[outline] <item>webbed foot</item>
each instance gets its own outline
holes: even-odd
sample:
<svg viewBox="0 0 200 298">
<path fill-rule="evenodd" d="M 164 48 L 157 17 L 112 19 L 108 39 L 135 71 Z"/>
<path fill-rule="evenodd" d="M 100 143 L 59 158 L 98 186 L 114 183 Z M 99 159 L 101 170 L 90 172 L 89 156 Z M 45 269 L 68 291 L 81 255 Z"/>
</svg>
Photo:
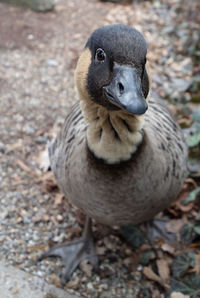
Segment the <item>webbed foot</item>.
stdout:
<svg viewBox="0 0 200 298">
<path fill-rule="evenodd" d="M 65 243 L 54 247 L 48 251 L 42 254 L 43 255 L 39 258 L 39 262 L 40 261 L 48 257 L 59 257 L 63 260 L 65 267 L 64 271 L 61 275 L 61 281 L 62 285 L 65 285 L 66 283 L 70 278 L 72 274 L 76 269 L 81 262 L 86 259 L 90 262 L 94 269 L 97 269 L 98 265 L 98 260 L 94 245 L 92 234 L 91 225 L 91 219 L 87 217 L 83 232 L 82 237 L 79 239 L 70 243 Z"/>
</svg>

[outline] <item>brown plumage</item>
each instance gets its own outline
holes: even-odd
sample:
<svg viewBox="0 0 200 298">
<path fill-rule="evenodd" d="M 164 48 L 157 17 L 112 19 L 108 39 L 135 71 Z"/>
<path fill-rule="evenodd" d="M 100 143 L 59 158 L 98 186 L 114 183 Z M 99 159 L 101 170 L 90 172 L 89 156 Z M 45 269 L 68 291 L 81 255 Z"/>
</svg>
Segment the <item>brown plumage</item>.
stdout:
<svg viewBox="0 0 200 298">
<path fill-rule="evenodd" d="M 103 224 L 112 225 L 121 225 L 136 224 L 150 219 L 160 211 L 168 207 L 172 201 L 176 199 L 185 179 L 186 169 L 186 146 L 183 140 L 180 128 L 173 119 L 166 108 L 158 103 L 150 100 L 148 106 L 148 110 L 145 115 L 144 120 L 143 134 L 144 134 L 142 143 L 129 160 L 113 165 L 106 164 L 103 160 L 95 158 L 88 148 L 86 137 L 86 133 L 88 125 L 82 115 L 79 104 L 76 104 L 67 118 L 64 125 L 63 130 L 50 150 L 51 166 L 59 186 L 69 200 L 78 207 L 86 214 Z"/>
<path fill-rule="evenodd" d="M 126 26 L 120 25 L 114 25 L 101 28 L 94 32 L 79 60 L 76 72 L 76 83 L 80 98 L 80 102 L 76 103 L 67 117 L 60 133 L 55 141 L 50 147 L 49 152 L 52 170 L 59 186 L 68 199 L 88 216 L 105 225 L 122 225 L 137 224 L 148 220 L 169 206 L 177 197 L 185 179 L 186 171 L 187 148 L 182 136 L 181 129 L 170 114 L 164 104 L 147 98 L 149 83 L 145 65 L 146 61 L 146 44 L 139 32 Z M 65 279 L 72 273 L 66 268 Z M 55 251 L 45 256 L 57 255 Z M 133 91 L 129 92 L 133 85 Z"/>
</svg>

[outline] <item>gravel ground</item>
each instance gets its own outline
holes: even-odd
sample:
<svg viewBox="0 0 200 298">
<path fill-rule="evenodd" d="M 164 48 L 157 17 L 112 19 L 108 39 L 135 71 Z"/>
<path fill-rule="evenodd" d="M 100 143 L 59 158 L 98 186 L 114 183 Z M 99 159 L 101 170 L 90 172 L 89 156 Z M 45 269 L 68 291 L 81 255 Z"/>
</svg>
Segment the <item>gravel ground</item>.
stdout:
<svg viewBox="0 0 200 298">
<path fill-rule="evenodd" d="M 3 264 L 0 261 L 0 279 L 1 297 L 10 298 L 22 298 L 26 297 L 33 298 L 37 297 L 38 298 L 77 298 L 69 294 L 64 290 L 58 288 L 45 282 L 41 278 L 25 272 L 14 267 Z"/>
<path fill-rule="evenodd" d="M 5 4 L 0 4 L 0 17 L 1 21 L 0 34 L 0 152 L 0 197 L 1 201 L 0 210 L 0 258 L 4 261 L 55 284 L 60 286 L 58 275 L 62 267 L 60 260 L 47 260 L 37 263 L 37 258 L 48 245 L 74 238 L 80 235 L 82 227 L 82 217 L 78 211 L 67 202 L 57 190 L 51 173 L 41 170 L 40 153 L 44 150 L 49 137 L 59 128 L 76 97 L 74 89 L 73 74 L 77 59 L 90 33 L 99 26 L 115 23 L 122 23 L 133 26 L 143 32 L 148 42 L 149 48 L 149 57 L 152 73 L 152 95 L 159 97 L 190 100 L 190 96 L 187 91 L 192 82 L 191 74 L 193 65 L 190 57 L 185 57 L 182 51 L 189 41 L 190 37 L 189 30 L 193 29 L 194 39 L 198 25 L 188 23 L 183 26 L 178 11 L 181 5 L 179 1 L 174 0 L 149 2 L 138 2 L 132 5 L 123 6 L 110 3 L 103 3 L 93 0 L 72 1 L 66 0 L 60 0 L 54 11 L 43 14 L 17 7 L 12 7 Z M 89 265 L 84 263 L 73 275 L 72 280 L 64 287 L 71 293 L 81 297 L 145 297 L 143 292 L 144 284 L 150 289 L 154 289 L 153 297 L 163 297 L 152 283 L 142 279 L 142 267 L 139 263 L 137 253 L 117 235 L 117 231 L 111 231 L 96 224 L 94 228 L 101 262 L 99 273 L 92 273 Z"/>
</svg>

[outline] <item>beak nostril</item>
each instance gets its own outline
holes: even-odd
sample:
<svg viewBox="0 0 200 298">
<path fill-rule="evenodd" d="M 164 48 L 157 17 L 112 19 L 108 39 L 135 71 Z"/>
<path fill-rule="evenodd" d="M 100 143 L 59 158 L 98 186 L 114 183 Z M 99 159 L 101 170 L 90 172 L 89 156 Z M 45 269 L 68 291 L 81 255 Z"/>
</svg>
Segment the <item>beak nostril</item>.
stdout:
<svg viewBox="0 0 200 298">
<path fill-rule="evenodd" d="M 118 86 L 119 90 L 121 94 L 124 92 L 124 87 L 122 83 L 120 82 L 119 81 Z"/>
</svg>

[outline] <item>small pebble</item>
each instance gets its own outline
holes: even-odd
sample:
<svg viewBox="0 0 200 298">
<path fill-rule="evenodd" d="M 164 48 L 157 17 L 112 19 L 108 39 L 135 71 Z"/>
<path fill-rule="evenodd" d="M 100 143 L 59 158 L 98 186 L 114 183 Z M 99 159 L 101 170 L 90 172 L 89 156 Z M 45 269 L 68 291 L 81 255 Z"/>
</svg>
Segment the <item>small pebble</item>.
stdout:
<svg viewBox="0 0 200 298">
<path fill-rule="evenodd" d="M 35 129 L 29 126 L 27 127 L 25 127 L 23 131 L 24 131 L 25 134 L 30 135 L 34 135 L 35 133 Z"/>
<path fill-rule="evenodd" d="M 90 281 L 87 285 L 87 287 L 89 290 L 93 290 L 94 288 L 92 283 Z"/>
<path fill-rule="evenodd" d="M 48 59 L 47 58 L 46 63 L 48 66 L 53 66 L 54 67 L 58 65 L 57 61 L 54 59 Z"/>
<path fill-rule="evenodd" d="M 33 34 L 29 34 L 27 37 L 28 40 L 34 40 L 34 35 Z"/>
</svg>

